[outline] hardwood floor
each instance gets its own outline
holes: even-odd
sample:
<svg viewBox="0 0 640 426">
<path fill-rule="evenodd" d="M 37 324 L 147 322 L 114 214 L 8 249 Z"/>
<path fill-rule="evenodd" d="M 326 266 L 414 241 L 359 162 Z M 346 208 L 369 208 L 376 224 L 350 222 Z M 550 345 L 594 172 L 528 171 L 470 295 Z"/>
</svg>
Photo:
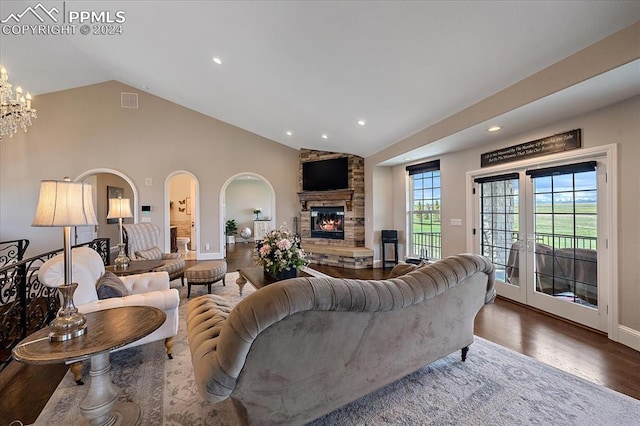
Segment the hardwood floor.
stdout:
<svg viewBox="0 0 640 426">
<path fill-rule="evenodd" d="M 476 335 L 555 367 L 640 400 L 640 352 L 609 340 L 605 335 L 553 317 L 518 304 L 499 298 L 494 304 L 485 306 L 477 316 L 475 327 Z M 8 425 L 15 419 L 27 424 L 33 423 L 67 370 L 66 365 L 27 365 L 13 362 L 0 373 L 0 426 Z M 386 277 L 389 270 L 378 269 L 356 270 L 314 265 L 314 269 L 335 277 L 363 279 L 378 279 Z M 228 272 L 246 266 L 254 266 L 252 258 L 252 244 L 236 243 L 227 247 L 227 258 Z M 197 262 L 189 260 L 187 268 Z"/>
</svg>

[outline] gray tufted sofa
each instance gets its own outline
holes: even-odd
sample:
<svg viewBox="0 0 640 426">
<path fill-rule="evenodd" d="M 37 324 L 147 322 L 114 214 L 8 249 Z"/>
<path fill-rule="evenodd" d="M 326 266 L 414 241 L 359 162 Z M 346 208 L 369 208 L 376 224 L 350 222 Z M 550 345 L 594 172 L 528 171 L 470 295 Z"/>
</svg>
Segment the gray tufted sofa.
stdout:
<svg viewBox="0 0 640 426">
<path fill-rule="evenodd" d="M 199 391 L 207 401 L 216 402 L 231 398 L 243 423 L 272 425 L 301 424 L 313 420 L 455 351 L 463 349 L 463 359 L 473 339 L 474 318 L 480 309 L 495 298 L 493 265 L 483 256 L 463 254 L 432 263 L 401 276 L 386 280 L 356 280 L 329 278 L 296 278 L 272 284 L 251 294 L 234 307 L 218 296 L 206 295 L 193 299 L 187 306 L 187 327 L 195 378 Z"/>
</svg>

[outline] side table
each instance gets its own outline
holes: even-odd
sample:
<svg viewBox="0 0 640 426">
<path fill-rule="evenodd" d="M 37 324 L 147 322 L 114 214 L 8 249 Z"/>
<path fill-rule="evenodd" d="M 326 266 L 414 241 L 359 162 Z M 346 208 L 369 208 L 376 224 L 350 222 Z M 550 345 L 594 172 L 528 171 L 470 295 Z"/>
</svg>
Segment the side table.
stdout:
<svg viewBox="0 0 640 426">
<path fill-rule="evenodd" d="M 164 261 L 160 260 L 137 260 L 135 261 L 130 261 L 129 266 L 125 269 L 117 269 L 112 265 L 106 266 L 105 269 L 112 272 L 118 276 L 122 276 L 139 274 L 153 271 L 154 269 L 164 265 Z"/>
<path fill-rule="evenodd" d="M 17 361 L 36 364 L 50 364 L 71 361 L 80 361 L 91 357 L 91 381 L 87 394 L 79 407 L 85 419 L 77 419 L 76 424 L 107 425 L 131 425 L 138 424 L 140 420 L 140 408 L 133 402 L 116 402 L 120 389 L 112 383 L 109 372 L 111 368 L 109 352 L 139 339 L 153 332 L 164 323 L 166 316 L 162 310 L 148 306 L 128 306 L 103 310 L 86 314 L 87 322 L 87 332 L 77 338 L 61 342 L 50 342 L 48 338 L 49 328 L 42 329 L 32 334 L 19 343 L 12 351 L 14 357 Z"/>
</svg>

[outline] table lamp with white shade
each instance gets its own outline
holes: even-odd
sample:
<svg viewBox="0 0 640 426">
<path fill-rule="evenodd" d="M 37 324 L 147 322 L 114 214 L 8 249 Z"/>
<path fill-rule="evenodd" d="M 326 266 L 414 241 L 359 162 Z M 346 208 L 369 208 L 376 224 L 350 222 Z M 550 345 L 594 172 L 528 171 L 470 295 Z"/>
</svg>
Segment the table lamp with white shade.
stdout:
<svg viewBox="0 0 640 426">
<path fill-rule="evenodd" d="M 72 282 L 72 258 L 70 239 L 71 227 L 93 225 L 98 225 L 94 210 L 91 185 L 83 182 L 72 182 L 66 176 L 63 181 L 47 180 L 41 182 L 39 198 L 36 213 L 32 225 L 38 227 L 63 227 L 64 267 L 64 283 L 57 288 L 63 297 L 62 306 L 56 318 L 51 322 L 49 338 L 52 341 L 63 341 L 75 338 L 85 333 L 86 329 L 86 317 L 74 306 L 73 295 L 78 285 Z"/>
<path fill-rule="evenodd" d="M 119 253 L 114 262 L 115 269 L 126 269 L 129 264 L 129 259 L 126 255 L 125 250 L 125 245 L 123 242 L 123 219 L 133 217 L 133 215 L 130 206 L 130 199 L 126 198 L 109 198 L 109 207 L 107 219 L 118 219 L 119 227 L 120 242 L 118 245 L 119 249 Z"/>
</svg>

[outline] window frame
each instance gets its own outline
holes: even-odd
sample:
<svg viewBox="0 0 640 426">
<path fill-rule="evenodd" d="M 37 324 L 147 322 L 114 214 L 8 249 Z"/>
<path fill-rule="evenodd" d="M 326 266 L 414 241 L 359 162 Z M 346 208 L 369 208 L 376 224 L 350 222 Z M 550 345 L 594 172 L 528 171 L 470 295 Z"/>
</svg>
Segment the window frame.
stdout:
<svg viewBox="0 0 640 426">
<path fill-rule="evenodd" d="M 407 212 L 407 235 L 408 244 L 406 250 L 408 255 L 422 258 L 435 259 L 440 259 L 442 255 L 442 204 L 441 200 L 442 192 L 440 161 L 436 160 L 407 167 L 409 187 L 409 202 Z M 419 243 L 414 232 L 414 215 L 429 215 L 429 228 L 431 232 L 426 233 L 422 232 L 418 233 L 427 235 Z M 422 198 L 415 198 L 416 190 L 422 191 Z M 421 202 L 423 207 L 419 210 L 415 210 L 416 202 Z M 416 183 L 419 179 L 423 184 L 420 188 L 416 188 Z M 439 232 L 433 232 L 436 223 L 438 223 Z M 419 223 L 421 227 L 425 226 L 422 217 Z M 430 182 L 430 186 L 423 186 L 426 181 Z M 435 214 L 439 217 L 437 221 L 433 219 Z M 432 207 L 426 210 L 426 204 Z M 430 196 L 424 197 L 427 192 Z M 419 246 L 419 250 L 413 249 Z M 437 179 L 438 185 L 434 184 Z"/>
</svg>

